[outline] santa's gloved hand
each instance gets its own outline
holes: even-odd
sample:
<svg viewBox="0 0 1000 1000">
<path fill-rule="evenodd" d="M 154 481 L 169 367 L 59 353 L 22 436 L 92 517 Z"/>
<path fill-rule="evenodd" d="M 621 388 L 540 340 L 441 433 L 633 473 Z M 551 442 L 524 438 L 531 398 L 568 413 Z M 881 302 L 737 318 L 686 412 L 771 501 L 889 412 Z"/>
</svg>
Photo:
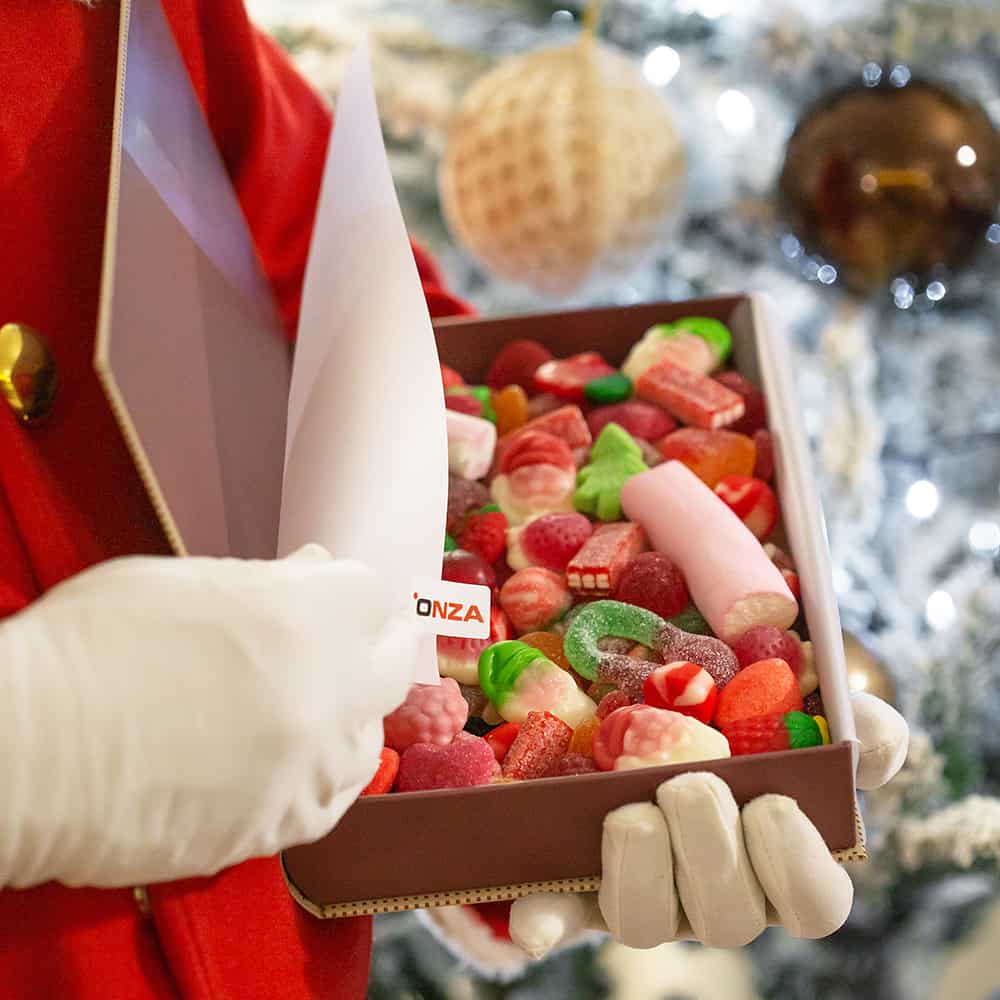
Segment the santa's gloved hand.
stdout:
<svg viewBox="0 0 1000 1000">
<path fill-rule="evenodd" d="M 53 879 L 72 885 L 123 886 L 213 873 L 234 863 L 319 838 L 332 828 L 378 768 L 383 716 L 404 699 L 417 643 L 416 631 L 390 602 L 378 577 L 361 563 L 333 560 L 320 546 L 309 546 L 283 561 L 136 557 L 107 562 L 70 579 L 0 627 L 0 886 L 25 887 Z"/>
<path fill-rule="evenodd" d="M 781 924 L 794 936 L 819 939 L 836 931 L 849 916 L 854 890 L 847 872 L 834 861 L 822 838 L 792 798 L 764 794 L 739 810 L 726 783 L 711 773 L 686 773 L 660 785 L 656 803 L 636 803 L 615 810 L 605 818 L 602 851 L 602 883 L 598 894 L 538 894 L 516 901 L 511 908 L 509 929 L 512 939 L 536 959 L 590 930 L 608 930 L 619 943 L 635 948 L 649 948 L 677 938 L 693 938 L 711 946 L 729 948 L 750 943 L 770 924 Z M 908 725 L 894 708 L 869 694 L 852 696 L 860 753 L 857 783 L 862 790 L 884 785 L 902 766 L 908 747 Z"/>
</svg>

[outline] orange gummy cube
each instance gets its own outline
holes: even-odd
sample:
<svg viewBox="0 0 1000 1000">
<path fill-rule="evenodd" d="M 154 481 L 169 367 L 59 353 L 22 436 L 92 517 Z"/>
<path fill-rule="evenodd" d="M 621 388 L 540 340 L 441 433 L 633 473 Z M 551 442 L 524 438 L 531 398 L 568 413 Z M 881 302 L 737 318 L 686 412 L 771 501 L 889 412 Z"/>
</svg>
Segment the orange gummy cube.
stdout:
<svg viewBox="0 0 1000 1000">
<path fill-rule="evenodd" d="M 509 385 L 493 393 L 491 400 L 495 414 L 498 435 L 502 436 L 523 426 L 528 420 L 528 398 L 523 388 L 518 385 Z"/>
<path fill-rule="evenodd" d="M 756 446 L 752 438 L 742 434 L 726 430 L 710 430 L 688 427 L 674 431 L 656 442 L 656 447 L 666 460 L 678 460 L 687 467 L 712 490 L 720 480 L 732 475 L 752 476 L 756 460 Z"/>
</svg>

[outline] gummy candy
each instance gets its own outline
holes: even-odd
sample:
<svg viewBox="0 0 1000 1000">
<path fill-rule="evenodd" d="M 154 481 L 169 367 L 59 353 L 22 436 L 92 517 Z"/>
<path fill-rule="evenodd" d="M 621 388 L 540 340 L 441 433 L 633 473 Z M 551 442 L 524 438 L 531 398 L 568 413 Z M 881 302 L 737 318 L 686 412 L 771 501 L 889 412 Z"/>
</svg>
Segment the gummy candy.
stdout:
<svg viewBox="0 0 1000 1000">
<path fill-rule="evenodd" d="M 720 691 L 729 683 L 739 670 L 739 663 L 733 651 L 722 641 L 713 637 L 688 633 L 671 623 L 666 623 L 657 637 L 656 648 L 665 661 L 669 662 L 683 660 L 694 662 L 705 669 L 713 679 Z"/>
<path fill-rule="evenodd" d="M 546 432 L 522 430 L 515 435 L 513 443 L 504 454 L 500 464 L 501 474 L 495 477 L 491 486 L 491 494 L 512 524 L 518 524 L 545 513 L 572 512 L 572 492 L 576 477 L 576 471 L 571 452 L 566 442 Z"/>
<path fill-rule="evenodd" d="M 495 425 L 481 417 L 472 416 L 452 410 L 446 410 L 448 443 L 449 471 L 468 479 L 477 479 L 485 476 L 491 466 L 497 438 Z"/>
<path fill-rule="evenodd" d="M 508 525 L 506 516 L 502 512 L 491 511 L 468 514 L 459 537 L 459 544 L 461 548 L 478 555 L 488 563 L 493 564 L 501 557 L 506 547 L 507 529 Z"/>
<path fill-rule="evenodd" d="M 442 580 L 466 584 L 486 586 L 492 588 L 496 582 L 496 573 L 491 564 L 477 554 L 460 548 L 456 548 L 450 552 L 446 552 L 442 561 Z"/>
<path fill-rule="evenodd" d="M 574 618 L 565 636 L 564 645 L 565 653 L 574 669 L 582 676 L 592 680 L 598 678 L 598 668 L 601 661 L 622 655 L 602 652 L 598 647 L 598 640 L 609 635 L 619 636 L 652 647 L 657 636 L 665 624 L 663 619 L 648 610 L 611 600 L 600 600 L 584 606 Z"/>
<path fill-rule="evenodd" d="M 791 711 L 783 714 L 779 712 L 734 722 L 722 730 L 729 744 L 732 755 L 736 756 L 779 751 L 822 745 L 825 741 L 823 730 L 818 720 L 800 711 Z"/>
<path fill-rule="evenodd" d="M 391 789 L 399 769 L 400 757 L 396 750 L 384 746 L 380 753 L 380 761 L 375 774 L 369 783 L 361 793 L 362 796 L 367 796 L 388 793 Z"/>
<path fill-rule="evenodd" d="M 586 399 L 594 403 L 603 404 L 617 403 L 626 400 L 631 396 L 633 389 L 632 381 L 627 375 L 616 373 L 596 378 L 586 383 L 584 387 L 584 394 Z"/>
<path fill-rule="evenodd" d="M 681 422 L 708 429 L 717 429 L 737 421 L 744 414 L 744 403 L 742 397 L 712 379 L 683 368 L 668 359 L 655 365 L 638 378 L 635 385 L 636 395 L 661 406 Z"/>
<path fill-rule="evenodd" d="M 716 725 L 724 728 L 739 720 L 753 718 L 778 712 L 801 711 L 803 704 L 797 680 L 786 662 L 780 659 L 772 658 L 751 664 L 743 668 L 720 693 L 715 717 Z"/>
<path fill-rule="evenodd" d="M 600 718 L 595 717 L 583 723 L 574 729 L 567 751 L 592 757 L 592 746 L 593 738 L 600 724 Z"/>
<path fill-rule="evenodd" d="M 548 392 L 559 397 L 577 402 L 582 401 L 584 397 L 584 387 L 588 382 L 603 376 L 615 374 L 615 369 L 611 366 L 596 352 L 584 352 L 564 359 L 556 359 L 543 363 L 535 372 L 534 378 L 535 388 L 541 392 Z"/>
<path fill-rule="evenodd" d="M 489 784 L 502 771 L 492 750 L 483 738 L 460 731 L 448 746 L 424 743 L 412 744 L 402 755 L 395 788 L 400 792 L 467 787 Z"/>
<path fill-rule="evenodd" d="M 803 671 L 803 655 L 801 642 L 794 633 L 781 630 L 769 625 L 759 625 L 751 628 L 732 646 L 741 668 L 762 660 L 777 658 L 784 660 L 798 677 Z"/>
<path fill-rule="evenodd" d="M 628 697 L 624 692 L 617 689 L 613 689 L 605 695 L 600 701 L 597 708 L 596 717 L 602 719 L 619 708 L 624 707 L 632 703 Z"/>
<path fill-rule="evenodd" d="M 489 731 L 484 738 L 492 749 L 498 762 L 502 764 L 521 727 L 521 723 L 507 722 Z"/>
<path fill-rule="evenodd" d="M 800 693 L 804 699 L 816 691 L 819 681 L 815 663 L 814 648 L 812 642 L 801 642 L 794 633 L 789 633 L 799 642 L 802 658 L 800 670 L 796 672 L 793 666 L 793 672 L 797 673 Z M 821 710 L 813 714 L 824 714 Z"/>
<path fill-rule="evenodd" d="M 495 414 L 498 434 L 502 436 L 512 432 L 524 426 L 528 420 L 528 399 L 524 389 L 517 385 L 509 385 L 492 395 L 492 404 Z"/>
<path fill-rule="evenodd" d="M 473 416 L 479 417 L 483 415 L 481 402 L 464 388 L 448 391 L 445 396 L 445 404 L 447 409 Z"/>
<path fill-rule="evenodd" d="M 803 711 L 810 716 L 825 716 L 825 710 L 822 699 L 821 693 L 817 690 L 804 697 Z"/>
<path fill-rule="evenodd" d="M 465 384 L 462 376 L 456 371 L 447 365 L 441 364 L 440 367 L 443 387 L 446 393 L 451 388 L 463 386 Z"/>
<path fill-rule="evenodd" d="M 468 716 L 468 705 L 454 679 L 445 676 L 438 685 L 415 684 L 410 689 L 404 702 L 383 720 L 385 745 L 397 751 L 403 751 L 415 743 L 432 743 L 447 746 L 464 726 Z"/>
<path fill-rule="evenodd" d="M 466 725 L 467 730 L 471 719 L 477 717 L 481 718 L 482 713 L 488 702 L 488 700 L 477 683 L 473 684 L 466 684 L 459 682 L 459 688 L 468 705 L 469 715 Z M 475 679 L 478 683 L 478 674 Z"/>
<path fill-rule="evenodd" d="M 756 457 L 756 449 L 752 440 L 744 435 L 726 430 L 708 430 L 697 428 L 682 428 L 657 441 L 656 446 L 665 460 L 676 460 L 685 465 L 710 488 L 714 488 L 719 481 L 725 477 L 734 475 L 749 476 L 753 470 Z"/>
<path fill-rule="evenodd" d="M 565 406 L 565 401 L 549 393 L 540 393 L 529 398 L 528 407 L 529 422 L 556 411 Z"/>
<path fill-rule="evenodd" d="M 730 753 L 727 741 L 721 733 L 688 716 L 672 711 L 642 704 L 624 707 L 608 715 L 602 722 L 593 742 L 594 759 L 602 770 L 620 770 L 729 757 Z"/>
<path fill-rule="evenodd" d="M 676 429 L 676 423 L 665 411 L 654 405 L 638 400 L 630 400 L 619 404 L 597 407 L 587 415 L 586 420 L 591 434 L 596 438 L 608 423 L 613 422 L 619 425 L 633 437 L 648 442 L 656 441 Z"/>
<path fill-rule="evenodd" d="M 558 762 L 566 753 L 574 731 L 564 721 L 547 711 L 531 711 L 521 726 L 503 761 L 503 773 L 505 777 L 527 780 L 544 777 L 553 772 Z"/>
<path fill-rule="evenodd" d="M 448 489 L 448 500 L 446 524 L 446 532 L 453 535 L 457 533 L 465 516 L 470 510 L 480 508 L 490 500 L 488 489 L 480 482 L 464 478 L 453 474 L 449 474 Z"/>
<path fill-rule="evenodd" d="M 478 684 L 478 662 L 483 650 L 492 644 L 509 639 L 512 633 L 511 625 L 504 611 L 493 603 L 490 612 L 491 629 L 489 638 L 484 639 L 438 636 L 436 645 L 439 674 L 443 677 L 452 677 L 462 684 L 473 685 Z"/>
<path fill-rule="evenodd" d="M 538 567 L 529 567 L 513 574 L 500 590 L 500 603 L 518 633 L 529 632 L 542 629 L 563 616 L 573 602 L 562 576 L 552 571 Z"/>
<path fill-rule="evenodd" d="M 617 424 L 609 423 L 602 431 L 590 452 L 590 463 L 581 470 L 577 478 L 578 485 L 573 497 L 574 506 L 582 512 L 595 515 L 602 521 L 616 521 L 621 517 L 620 494 L 622 486 L 629 477 L 647 470 L 639 447 L 633 438 Z"/>
<path fill-rule="evenodd" d="M 592 441 L 592 435 L 580 407 L 575 405 L 564 405 L 560 403 L 558 407 L 530 420 L 518 430 L 507 435 L 498 442 L 496 453 L 496 463 L 499 468 L 507 451 L 518 441 L 521 436 L 533 432 L 543 432 L 563 440 L 570 449 L 588 447 Z"/>
<path fill-rule="evenodd" d="M 628 562 L 645 547 L 645 537 L 639 525 L 628 522 L 600 525 L 566 567 L 566 571 L 569 588 L 576 594 L 589 597 L 607 596 L 615 589 L 621 574 Z"/>
<path fill-rule="evenodd" d="M 691 605 L 677 615 L 671 617 L 671 623 L 685 632 L 701 635 L 711 636 L 711 630 L 707 622 L 695 606 Z"/>
<path fill-rule="evenodd" d="M 500 389 L 510 385 L 516 385 L 528 392 L 534 391 L 534 375 L 539 366 L 552 359 L 553 355 L 549 350 L 537 341 L 526 339 L 518 339 L 508 343 L 498 352 L 487 373 L 486 382 L 491 388 Z"/>
<path fill-rule="evenodd" d="M 576 555 L 593 532 L 593 527 L 587 518 L 577 513 L 556 513 L 541 516 L 525 526 L 519 536 L 519 545 L 524 557 L 531 564 L 562 573 L 572 557 Z"/>
<path fill-rule="evenodd" d="M 767 427 L 767 418 L 764 397 L 759 388 L 739 373 L 735 371 L 725 371 L 715 377 L 717 381 L 743 398 L 744 404 L 744 416 L 730 426 L 732 430 L 751 436 L 757 431 Z"/>
<path fill-rule="evenodd" d="M 774 475 L 775 467 L 773 438 L 768 430 L 757 430 L 752 437 L 756 448 L 756 459 L 752 475 L 756 478 L 766 481 L 770 481 Z"/>
<path fill-rule="evenodd" d="M 597 764 L 591 757 L 576 753 L 568 752 L 558 762 L 555 770 L 551 776 L 561 777 L 593 773 L 599 770 Z"/>
<path fill-rule="evenodd" d="M 638 555 L 626 565 L 614 591 L 615 600 L 645 608 L 665 619 L 671 619 L 683 612 L 689 601 L 689 594 L 681 572 L 667 557 L 660 553 L 646 552 Z"/>
<path fill-rule="evenodd" d="M 479 401 L 481 406 L 481 416 L 492 423 L 496 424 L 496 415 L 492 403 L 492 395 L 488 386 L 467 386 L 466 391 Z"/>
<path fill-rule="evenodd" d="M 560 668 L 542 655 L 536 649 L 514 639 L 487 648 L 480 657 L 479 668 L 480 685 L 502 718 L 508 721 L 523 722 L 530 711 L 548 711 L 559 717 L 572 728 L 593 716 L 596 711 L 596 704 L 580 690 L 570 673 Z"/>
<path fill-rule="evenodd" d="M 701 375 L 708 375 L 717 365 L 717 356 L 706 341 L 689 332 L 675 329 L 672 324 L 660 324 L 649 329 L 643 337 L 631 350 L 622 367 L 624 373 L 634 380 L 639 378 L 648 370 L 663 361 L 668 359 L 679 366 Z"/>
<path fill-rule="evenodd" d="M 657 666 L 645 679 L 643 689 L 645 703 L 657 707 L 669 709 L 691 716 L 706 724 L 711 721 L 718 697 L 717 687 L 709 674 L 702 667 L 689 661 L 677 661 Z"/>
<path fill-rule="evenodd" d="M 778 507 L 776 497 L 768 485 L 762 480 L 740 475 L 729 475 L 720 480 L 715 486 L 714 491 L 741 520 L 758 540 L 762 540 L 771 534 L 778 520 Z"/>
<path fill-rule="evenodd" d="M 456 550 L 458 546 L 454 538 L 450 535 L 446 533 L 444 543 L 444 551 L 446 554 Z"/>
<path fill-rule="evenodd" d="M 539 650 L 547 658 L 563 669 L 568 671 L 572 669 L 570 664 L 564 653 L 562 636 L 554 632 L 546 631 L 533 631 L 519 637 L 519 641 Z"/>
<path fill-rule="evenodd" d="M 567 469 L 574 466 L 573 456 L 569 445 L 562 439 L 545 431 L 525 429 L 512 439 L 499 460 L 499 472 L 507 476 L 521 468 L 537 465 L 551 465 Z"/>
</svg>

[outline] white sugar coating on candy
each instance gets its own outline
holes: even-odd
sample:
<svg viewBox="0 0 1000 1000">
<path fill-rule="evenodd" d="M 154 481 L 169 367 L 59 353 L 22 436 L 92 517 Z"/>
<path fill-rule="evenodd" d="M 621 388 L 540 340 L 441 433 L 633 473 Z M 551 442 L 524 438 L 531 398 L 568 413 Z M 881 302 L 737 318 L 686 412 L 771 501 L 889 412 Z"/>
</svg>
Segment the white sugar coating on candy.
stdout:
<svg viewBox="0 0 1000 1000">
<path fill-rule="evenodd" d="M 523 723 L 530 711 L 548 711 L 574 729 L 595 715 L 598 706 L 581 691 L 572 675 L 540 655 L 538 660 L 531 663 L 521 672 L 514 689 L 498 709 L 505 721 Z"/>
<path fill-rule="evenodd" d="M 486 475 L 491 466 L 497 439 L 496 427 L 491 421 L 449 409 L 446 413 L 447 425 L 449 471 L 466 479 L 474 480 L 479 479 Z"/>
<path fill-rule="evenodd" d="M 490 487 L 492 497 L 513 526 L 520 525 L 548 513 L 573 513 L 572 495 L 576 484 L 576 469 L 568 470 L 546 463 L 536 465 L 524 466 L 509 474 L 499 474 L 493 480 Z"/>
<path fill-rule="evenodd" d="M 733 643 L 753 624 L 771 624 L 785 631 L 798 616 L 798 605 L 782 575 L 750 531 L 719 497 L 679 461 L 670 461 L 626 480 L 621 493 L 622 508 L 630 519 L 642 526 L 653 548 L 669 557 L 682 571 L 693 600 L 713 631 L 726 642 Z"/>
<path fill-rule="evenodd" d="M 656 648 L 665 661 L 690 661 L 704 668 L 716 684 L 720 691 L 736 674 L 740 668 L 736 655 L 725 643 L 716 638 L 686 632 L 667 622 L 656 639 Z"/>
</svg>

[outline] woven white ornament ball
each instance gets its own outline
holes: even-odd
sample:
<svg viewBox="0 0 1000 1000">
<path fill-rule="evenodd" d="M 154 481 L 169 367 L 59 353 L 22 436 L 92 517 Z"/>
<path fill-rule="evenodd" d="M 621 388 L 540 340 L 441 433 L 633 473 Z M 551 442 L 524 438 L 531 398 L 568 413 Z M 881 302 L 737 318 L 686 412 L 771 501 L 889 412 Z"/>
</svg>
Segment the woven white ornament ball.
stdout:
<svg viewBox="0 0 1000 1000">
<path fill-rule="evenodd" d="M 562 296 L 574 292 L 594 276 L 625 275 L 655 242 L 682 199 L 684 156 L 667 104 L 627 57 L 586 35 L 570 46 L 542 50 L 507 60 L 474 84 L 463 100 L 453 124 L 439 175 L 444 214 L 453 234 L 482 265 L 496 275 L 529 286 L 545 295 Z"/>
</svg>

